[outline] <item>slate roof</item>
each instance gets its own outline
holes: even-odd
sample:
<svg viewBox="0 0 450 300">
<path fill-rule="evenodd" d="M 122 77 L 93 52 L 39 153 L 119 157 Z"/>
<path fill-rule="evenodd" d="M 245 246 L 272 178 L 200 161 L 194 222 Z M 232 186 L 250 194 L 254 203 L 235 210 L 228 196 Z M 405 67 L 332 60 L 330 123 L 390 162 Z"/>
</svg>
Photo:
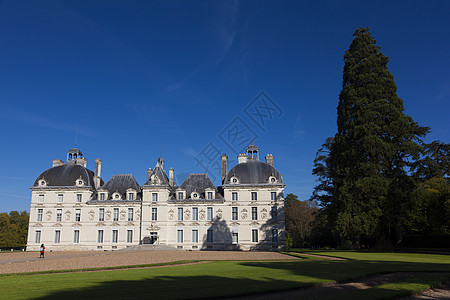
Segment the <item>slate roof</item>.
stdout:
<svg viewBox="0 0 450 300">
<path fill-rule="evenodd" d="M 151 185 L 150 178 L 155 174 L 161 181 L 161 185 L 169 185 L 169 179 L 161 163 L 159 158 L 158 161 L 155 167 L 147 180 L 144 184 L 144 186 L 147 185 Z"/>
<path fill-rule="evenodd" d="M 135 179 L 132 174 L 114 174 L 110 180 L 104 185 L 98 188 L 101 189 L 105 189 L 109 192 L 110 196 L 117 191 L 118 193 L 122 195 L 122 199 L 126 199 L 126 191 L 131 188 L 136 190 L 139 196 L 140 191 L 140 187 L 136 180 Z"/>
<path fill-rule="evenodd" d="M 70 164 L 66 164 L 48 169 L 39 175 L 32 186 L 38 186 L 38 182 L 43 179 L 47 182 L 47 186 L 75 186 L 75 181 L 81 177 L 87 186 L 92 186 L 90 187 L 95 188 L 94 181 L 94 172 L 80 165 L 72 163 Z M 100 183 L 103 184 L 103 181 Z"/>
<path fill-rule="evenodd" d="M 277 184 L 283 184 L 282 178 L 279 172 L 275 168 L 270 165 L 255 159 L 251 159 L 246 162 L 241 163 L 233 167 L 228 173 L 224 181 L 224 184 L 230 184 L 230 179 L 234 176 L 238 178 L 240 184 L 268 184 L 269 176 L 274 176 L 278 180 Z"/>
<path fill-rule="evenodd" d="M 210 188 L 215 190 L 216 199 L 220 199 L 222 198 L 216 187 L 215 187 L 213 183 L 206 173 L 199 174 L 190 174 L 179 187 L 180 188 L 186 190 L 186 198 L 190 198 L 191 193 L 195 191 L 200 195 L 199 199 L 205 199 L 205 189 Z"/>
</svg>

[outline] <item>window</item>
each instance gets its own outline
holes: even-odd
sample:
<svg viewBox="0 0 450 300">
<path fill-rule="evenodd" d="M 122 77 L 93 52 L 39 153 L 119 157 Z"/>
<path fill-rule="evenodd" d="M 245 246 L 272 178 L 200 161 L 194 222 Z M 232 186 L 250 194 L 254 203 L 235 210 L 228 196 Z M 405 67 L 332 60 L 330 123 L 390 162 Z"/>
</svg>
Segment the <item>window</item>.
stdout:
<svg viewBox="0 0 450 300">
<path fill-rule="evenodd" d="M 276 192 L 271 192 L 271 199 L 272 201 L 276 201 Z"/>
<path fill-rule="evenodd" d="M 213 199 L 213 192 L 207 192 L 207 199 Z"/>
<path fill-rule="evenodd" d="M 44 195 L 39 195 L 38 197 L 38 201 L 39 203 L 43 203 L 44 201 Z"/>
<path fill-rule="evenodd" d="M 182 243 L 183 241 L 183 230 L 177 230 L 177 242 Z"/>
<path fill-rule="evenodd" d="M 271 218 L 274 220 L 278 219 L 277 218 L 277 208 L 276 206 L 272 206 L 271 211 Z"/>
<path fill-rule="evenodd" d="M 152 193 L 152 201 L 158 201 L 158 193 Z"/>
<path fill-rule="evenodd" d="M 133 216 L 134 212 L 133 208 L 128 208 L 128 221 L 133 221 Z"/>
<path fill-rule="evenodd" d="M 252 220 L 256 220 L 258 219 L 257 212 L 257 207 L 252 207 Z"/>
<path fill-rule="evenodd" d="M 236 192 L 232 192 L 232 199 L 233 201 L 237 201 L 238 199 L 238 193 Z"/>
<path fill-rule="evenodd" d="M 57 202 L 63 202 L 63 194 L 58 194 Z"/>
<path fill-rule="evenodd" d="M 43 209 L 38 209 L 37 212 L 37 222 L 41 222 L 43 217 Z"/>
<path fill-rule="evenodd" d="M 80 234 L 79 230 L 75 229 L 77 230 L 74 230 L 74 236 L 73 243 L 78 244 L 79 242 L 79 232 Z"/>
<path fill-rule="evenodd" d="M 113 211 L 113 221 L 118 221 L 119 219 L 119 208 L 114 208 Z"/>
<path fill-rule="evenodd" d="M 208 229 L 207 232 L 207 241 L 208 243 L 212 243 L 213 241 L 213 231 L 212 229 Z"/>
<path fill-rule="evenodd" d="M 130 200 L 134 200 L 134 193 L 128 193 L 128 199 Z"/>
<path fill-rule="evenodd" d="M 55 238 L 54 242 L 56 243 L 60 243 L 60 241 L 61 231 L 59 230 L 55 230 Z"/>
<path fill-rule="evenodd" d="M 78 202 L 82 202 L 82 194 L 78 194 L 76 195 L 77 199 L 76 201 Z"/>
<path fill-rule="evenodd" d="M 232 207 L 232 220 L 238 220 L 238 208 L 236 207 Z"/>
<path fill-rule="evenodd" d="M 212 221 L 213 219 L 213 208 L 211 207 L 207 207 L 207 219 L 208 221 Z"/>
<path fill-rule="evenodd" d="M 76 209 L 75 212 L 75 221 L 79 222 L 81 219 L 81 209 Z"/>
<path fill-rule="evenodd" d="M 57 209 L 56 217 L 56 221 L 58 222 L 62 221 L 62 209 Z"/>
<path fill-rule="evenodd" d="M 179 200 L 183 199 L 183 192 L 178 192 L 178 198 Z"/>
<path fill-rule="evenodd" d="M 257 200 L 257 192 L 251 192 L 251 200 Z"/>
<path fill-rule="evenodd" d="M 192 220 L 197 221 L 198 219 L 198 208 L 194 207 L 192 213 Z"/>
<path fill-rule="evenodd" d="M 127 230 L 127 243 L 132 243 L 133 237 L 133 230 Z"/>
<path fill-rule="evenodd" d="M 157 219 L 157 208 L 152 208 L 152 218 L 151 216 L 152 221 L 156 221 Z"/>
<path fill-rule="evenodd" d="M 41 230 L 36 230 L 35 233 L 35 243 L 40 243 L 41 239 Z"/>
<path fill-rule="evenodd" d="M 252 229 L 252 242 L 258 242 L 258 230 L 256 229 Z"/>
<path fill-rule="evenodd" d="M 233 232 L 232 235 L 232 242 L 233 244 L 237 244 L 238 242 L 238 234 L 237 232 Z"/>
<path fill-rule="evenodd" d="M 273 228 L 272 231 L 272 242 L 278 242 L 278 230 L 275 228 Z"/>
<path fill-rule="evenodd" d="M 102 230 L 98 230 L 98 235 L 97 242 L 99 243 L 103 243 L 103 241 L 104 231 Z"/>
<path fill-rule="evenodd" d="M 104 208 L 99 208 L 99 221 L 104 221 Z"/>
<path fill-rule="evenodd" d="M 118 230 L 112 230 L 112 243 L 118 243 Z"/>
<path fill-rule="evenodd" d="M 193 229 L 192 232 L 192 242 L 194 243 L 198 243 L 198 231 L 197 229 Z"/>
<path fill-rule="evenodd" d="M 183 220 L 183 208 L 178 208 L 178 220 L 181 221 Z"/>
<path fill-rule="evenodd" d="M 103 201 L 105 200 L 105 193 L 100 193 L 100 200 Z"/>
</svg>

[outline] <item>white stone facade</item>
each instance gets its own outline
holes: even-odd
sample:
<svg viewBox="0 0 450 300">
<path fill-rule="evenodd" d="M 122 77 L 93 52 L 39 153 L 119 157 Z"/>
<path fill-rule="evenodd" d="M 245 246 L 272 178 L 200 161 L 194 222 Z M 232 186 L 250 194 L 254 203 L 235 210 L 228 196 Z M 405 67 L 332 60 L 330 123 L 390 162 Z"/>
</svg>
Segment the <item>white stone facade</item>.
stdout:
<svg viewBox="0 0 450 300">
<path fill-rule="evenodd" d="M 246 157 L 242 157 L 239 164 L 227 172 L 226 159 L 222 155 L 222 186 L 214 186 L 206 174 L 190 174 L 180 186 L 173 185 L 173 170 L 169 170 L 169 177 L 164 170 L 164 162 L 161 157 L 153 170 L 149 168 L 149 179 L 140 187 L 131 175 L 114 175 L 105 185 L 100 178 L 101 161 L 97 159 L 95 173 L 85 168 L 86 162 L 78 148 L 68 150 L 72 157 L 64 164 L 54 161 L 54 167 L 42 173 L 37 179 L 32 189 L 27 250 L 37 251 L 42 243 L 49 250 L 117 250 L 142 243 L 147 244 L 163 245 L 184 250 L 251 250 L 255 249 L 268 250 L 279 250 L 285 246 L 284 217 L 284 185 L 280 174 L 273 167 L 273 155 L 264 163 L 259 161 L 258 156 L 254 155 L 256 146 L 252 145 L 251 150 Z M 73 159 L 74 152 L 78 155 Z"/>
</svg>

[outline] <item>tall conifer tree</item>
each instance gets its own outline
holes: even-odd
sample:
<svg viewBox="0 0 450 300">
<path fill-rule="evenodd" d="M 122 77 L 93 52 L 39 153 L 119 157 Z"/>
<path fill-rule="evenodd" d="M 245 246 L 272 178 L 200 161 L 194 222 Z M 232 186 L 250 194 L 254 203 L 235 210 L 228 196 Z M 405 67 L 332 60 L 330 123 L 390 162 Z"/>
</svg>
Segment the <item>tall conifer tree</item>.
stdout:
<svg viewBox="0 0 450 300">
<path fill-rule="evenodd" d="M 329 186 L 318 188 L 332 194 L 326 196 L 329 202 L 325 204 L 328 217 L 333 225 L 335 233 L 356 243 L 363 237 L 377 238 L 381 246 L 390 246 L 395 229 L 398 230 L 404 207 L 414 186 L 414 182 L 406 172 L 410 159 L 417 156 L 421 150 L 421 138 L 427 133 L 428 128 L 419 126 L 411 117 L 404 114 L 403 101 L 398 97 L 393 75 L 387 70 L 388 57 L 383 54 L 367 27 L 355 30 L 353 41 L 344 56 L 345 63 L 343 75 L 343 85 L 337 109 L 337 132 L 333 139 L 328 140 L 326 147 L 329 152 L 326 157 L 321 157 L 322 163 L 316 161 L 316 167 L 313 172 L 321 177 Z"/>
</svg>

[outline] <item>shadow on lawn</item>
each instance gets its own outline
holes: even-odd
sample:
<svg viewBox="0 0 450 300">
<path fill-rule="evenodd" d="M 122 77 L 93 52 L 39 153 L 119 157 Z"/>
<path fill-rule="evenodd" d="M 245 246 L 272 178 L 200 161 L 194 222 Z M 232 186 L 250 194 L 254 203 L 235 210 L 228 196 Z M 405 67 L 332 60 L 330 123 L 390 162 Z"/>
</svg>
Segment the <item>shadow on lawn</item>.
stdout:
<svg viewBox="0 0 450 300">
<path fill-rule="evenodd" d="M 251 294 L 290 289 L 306 286 L 329 281 L 340 281 L 360 278 L 367 274 L 373 274 L 412 271 L 450 271 L 450 265 L 431 263 L 418 263 L 385 261 L 381 262 L 375 261 L 357 261 L 353 260 L 345 261 L 313 261 L 296 260 L 280 262 L 238 262 L 237 264 L 248 267 L 268 269 L 263 278 L 257 270 L 251 270 L 246 274 L 257 274 L 258 279 L 252 279 L 249 275 L 238 278 L 230 278 L 221 273 L 220 264 L 205 264 L 206 268 L 217 268 L 217 274 L 213 276 L 162 276 L 139 280 L 122 280 L 106 281 L 91 287 L 54 292 L 37 299 L 75 299 L 108 298 L 119 299 L 141 297 L 148 297 L 169 299 L 192 298 L 208 298 L 228 296 L 239 294 Z M 275 272 L 275 270 L 282 270 L 287 272 Z"/>
</svg>

